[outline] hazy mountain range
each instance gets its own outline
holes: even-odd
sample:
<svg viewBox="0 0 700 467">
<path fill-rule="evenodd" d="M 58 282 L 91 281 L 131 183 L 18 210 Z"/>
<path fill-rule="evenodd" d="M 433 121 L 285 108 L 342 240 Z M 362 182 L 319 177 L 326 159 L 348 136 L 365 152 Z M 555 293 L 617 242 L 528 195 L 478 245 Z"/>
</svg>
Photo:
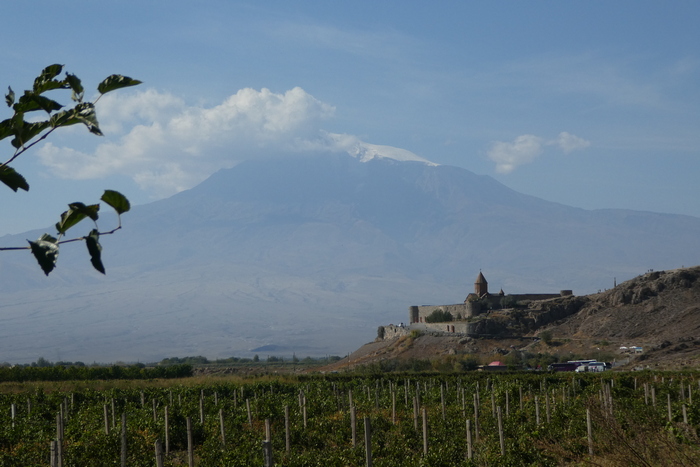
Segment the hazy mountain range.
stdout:
<svg viewBox="0 0 700 467">
<path fill-rule="evenodd" d="M 85 362 L 154 361 L 173 356 L 204 355 L 210 358 L 249 355 L 342 355 L 373 339 L 378 325 L 406 321 L 408 305 L 463 302 L 481 269 L 493 290 L 509 293 L 574 291 L 575 295 L 594 292 L 652 269 L 658 270 L 700 264 L 700 218 L 624 210 L 583 210 L 517 193 L 489 177 L 455 167 L 377 157 L 362 160 L 345 155 L 324 155 L 253 160 L 217 173 L 198 186 L 167 199 L 137 207 L 123 217 L 124 230 L 102 239 L 107 276 L 92 271 L 83 245 L 64 245 L 56 271 L 46 279 L 28 252 L 0 253 L 0 361 L 29 362 L 40 358 Z M 23 245 L 43 232 L 36 231 L 0 238 L 0 246 Z M 74 235 L 87 233 L 88 224 L 74 228 Z"/>
</svg>

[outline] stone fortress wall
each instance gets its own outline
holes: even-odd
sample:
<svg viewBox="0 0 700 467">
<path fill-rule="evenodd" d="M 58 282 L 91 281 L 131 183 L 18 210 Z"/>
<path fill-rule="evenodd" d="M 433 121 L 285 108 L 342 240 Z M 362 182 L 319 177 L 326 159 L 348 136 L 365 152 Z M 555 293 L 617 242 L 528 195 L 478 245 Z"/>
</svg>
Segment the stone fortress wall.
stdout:
<svg viewBox="0 0 700 467">
<path fill-rule="evenodd" d="M 455 334 L 460 334 L 474 337 L 483 334 L 478 330 L 483 328 L 478 321 L 470 320 L 491 309 L 496 309 L 528 306 L 529 302 L 553 299 L 572 295 L 572 290 L 563 290 L 556 294 L 504 294 L 502 290 L 497 294 L 489 294 L 488 289 L 488 284 L 482 273 L 480 272 L 474 285 L 475 291 L 469 294 L 463 303 L 447 305 L 432 305 L 410 306 L 408 324 L 379 326 L 377 339 L 382 340 L 387 340 L 409 335 L 414 330 Z M 446 312 L 451 315 L 452 321 L 429 323 L 425 320 L 435 311 Z"/>
<path fill-rule="evenodd" d="M 468 298 L 465 303 L 448 305 L 433 305 L 409 306 L 409 324 L 426 323 L 425 319 L 431 314 L 436 311 L 449 312 L 452 316 L 452 320 L 463 320 L 477 316 L 489 309 L 494 309 L 518 306 L 527 306 L 528 302 L 546 300 L 573 294 L 570 290 L 563 290 L 557 294 L 522 294 L 492 295 L 471 301 Z"/>
</svg>

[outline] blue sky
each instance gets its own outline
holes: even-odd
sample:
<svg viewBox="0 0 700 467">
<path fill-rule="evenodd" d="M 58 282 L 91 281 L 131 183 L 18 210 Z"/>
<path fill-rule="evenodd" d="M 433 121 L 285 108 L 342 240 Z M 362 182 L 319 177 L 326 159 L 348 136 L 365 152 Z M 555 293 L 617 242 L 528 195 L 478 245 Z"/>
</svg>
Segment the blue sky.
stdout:
<svg viewBox="0 0 700 467">
<path fill-rule="evenodd" d="M 15 194 L 6 188 L 0 208 L 0 235 L 54 224 L 69 201 L 96 201 L 105 187 L 122 191 L 137 205 L 189 188 L 222 167 L 229 167 L 244 159 L 274 153 L 294 154 L 320 150 L 347 151 L 367 143 L 401 148 L 436 163 L 453 165 L 491 176 L 517 191 L 585 209 L 623 208 L 700 216 L 700 51 L 700 3 L 693 1 L 654 2 L 638 1 L 425 2 L 232 1 L 4 2 L 0 85 L 22 92 L 46 64 L 62 63 L 91 90 L 108 74 L 120 73 L 142 80 L 143 85 L 105 96 L 98 104 L 98 117 L 106 136 L 98 138 L 77 127 L 52 135 L 48 143 L 17 160 L 14 167 L 28 179 L 32 190 Z M 5 160 L 11 156 L 9 141 L 1 141 Z"/>
</svg>

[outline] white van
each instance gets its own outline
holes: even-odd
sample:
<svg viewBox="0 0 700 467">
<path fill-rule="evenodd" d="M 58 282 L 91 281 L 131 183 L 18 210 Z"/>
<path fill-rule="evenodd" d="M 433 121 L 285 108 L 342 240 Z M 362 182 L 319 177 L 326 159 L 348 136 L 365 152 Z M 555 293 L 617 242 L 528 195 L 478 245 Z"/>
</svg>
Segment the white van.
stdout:
<svg viewBox="0 0 700 467">
<path fill-rule="evenodd" d="M 607 370 L 607 365 L 603 362 L 592 361 L 582 364 L 576 368 L 575 372 L 601 372 Z"/>
</svg>

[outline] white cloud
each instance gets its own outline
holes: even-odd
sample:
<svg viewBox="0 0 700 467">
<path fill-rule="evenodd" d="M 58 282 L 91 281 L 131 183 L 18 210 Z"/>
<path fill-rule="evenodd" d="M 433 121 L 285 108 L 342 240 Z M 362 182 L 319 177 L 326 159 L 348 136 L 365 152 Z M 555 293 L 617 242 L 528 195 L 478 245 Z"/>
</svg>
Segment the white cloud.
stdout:
<svg viewBox="0 0 700 467">
<path fill-rule="evenodd" d="M 231 167 L 243 160 L 274 154 L 292 154 L 300 152 L 345 152 L 365 162 L 374 158 L 390 158 L 398 160 L 432 163 L 409 151 L 389 146 L 369 144 L 352 135 L 325 132 L 320 127 L 321 121 L 332 116 L 335 109 L 297 87 L 280 95 L 269 90 L 242 89 L 214 107 L 188 106 L 183 100 L 169 94 L 150 90 L 124 97 L 108 95 L 99 102 L 98 114 L 104 133 L 118 136 L 99 145 L 91 153 L 47 143 L 37 152 L 42 162 L 58 176 L 69 179 L 92 179 L 118 174 L 130 177 L 144 190 L 156 197 L 164 197 L 192 187 L 219 169 Z M 131 128 L 125 134 L 123 128 Z"/>
<path fill-rule="evenodd" d="M 512 143 L 506 142 L 494 142 L 491 148 L 488 152 L 489 159 L 496 163 L 496 171 L 500 173 L 510 173 L 518 166 L 532 162 L 538 156 L 542 153 L 542 148 L 543 142 L 542 138 L 526 134 L 517 137 Z"/>
<path fill-rule="evenodd" d="M 173 115 L 182 112 L 186 107 L 185 101 L 170 94 L 160 93 L 153 89 L 148 89 L 142 92 L 131 94 L 110 93 L 103 96 L 96 105 L 96 110 L 99 117 L 100 126 L 104 133 L 108 135 L 122 132 L 125 124 L 132 126 L 136 123 L 142 123 L 161 122 L 167 119 L 169 115 Z"/>
<path fill-rule="evenodd" d="M 81 152 L 68 147 L 59 147 L 47 142 L 37 153 L 42 162 L 58 176 L 71 179 L 86 179 L 118 174 L 129 176 L 143 189 L 160 198 L 193 186 L 220 168 L 231 167 L 242 160 L 271 152 L 292 151 L 320 145 L 319 122 L 333 115 L 333 107 L 316 99 L 298 87 L 281 94 L 267 90 L 242 89 L 218 105 L 210 108 L 186 105 L 181 99 L 166 93 L 149 90 L 123 98 L 108 95 L 99 102 L 98 115 L 102 127 L 107 134 L 120 133 L 123 127 L 132 127 L 126 134 L 98 145 L 92 153 Z"/>
<path fill-rule="evenodd" d="M 556 140 L 552 142 L 558 146 L 565 154 L 567 154 L 573 151 L 583 149 L 590 146 L 590 142 L 584 139 L 566 132 L 561 132 Z"/>
<path fill-rule="evenodd" d="M 511 173 L 519 166 L 531 163 L 544 152 L 544 146 L 557 146 L 563 153 L 567 154 L 573 151 L 580 150 L 590 146 L 590 142 L 575 135 L 565 132 L 561 132 L 556 139 L 548 141 L 542 138 L 528 134 L 519 136 L 512 142 L 494 142 L 489 150 L 487 154 L 489 159 L 496 163 L 496 171 L 499 173 Z"/>
</svg>

